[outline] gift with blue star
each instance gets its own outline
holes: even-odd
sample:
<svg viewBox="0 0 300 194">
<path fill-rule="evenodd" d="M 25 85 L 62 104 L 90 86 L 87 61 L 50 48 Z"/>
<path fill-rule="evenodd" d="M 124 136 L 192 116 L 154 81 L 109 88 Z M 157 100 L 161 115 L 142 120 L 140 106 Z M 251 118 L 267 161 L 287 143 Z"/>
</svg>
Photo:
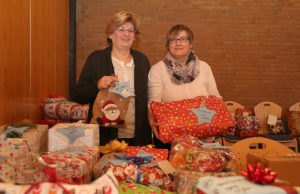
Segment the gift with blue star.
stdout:
<svg viewBox="0 0 300 194">
<path fill-rule="evenodd" d="M 235 127 L 235 121 L 228 110 L 222 98 L 215 96 L 212 95 L 208 96 L 198 96 L 194 98 L 176 101 L 168 102 L 151 102 L 150 106 L 159 125 L 159 138 L 162 142 L 166 143 L 173 142 L 177 138 L 189 135 L 199 138 L 205 138 L 217 135 L 226 133 L 230 128 Z"/>
</svg>

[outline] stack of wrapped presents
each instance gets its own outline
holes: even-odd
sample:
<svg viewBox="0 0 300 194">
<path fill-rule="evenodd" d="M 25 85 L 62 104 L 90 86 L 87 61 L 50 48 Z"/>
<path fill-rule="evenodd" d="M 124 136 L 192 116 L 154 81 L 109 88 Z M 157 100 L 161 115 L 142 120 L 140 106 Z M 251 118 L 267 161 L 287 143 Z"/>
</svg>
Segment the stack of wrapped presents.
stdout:
<svg viewBox="0 0 300 194">
<path fill-rule="evenodd" d="M 160 149 L 151 144 L 143 147 L 135 146 L 129 146 L 123 141 L 113 140 L 105 146 L 99 146 L 99 124 L 88 124 L 83 121 L 77 121 L 65 123 L 57 123 L 52 126 L 28 122 L 5 124 L 0 129 L 0 193 L 99 193 L 103 194 L 126 193 L 155 193 L 159 194 L 178 193 L 187 194 L 196 193 L 297 193 L 298 182 L 280 175 L 290 173 L 300 173 L 300 155 L 291 150 L 288 156 L 279 155 L 275 150 L 273 154 L 262 154 L 258 156 L 253 153 L 247 156 L 242 154 L 242 145 L 240 150 L 223 145 L 221 137 L 225 135 L 256 136 L 261 123 L 251 112 L 247 113 L 250 117 L 245 117 L 245 113 L 239 112 L 232 116 L 221 98 L 214 96 L 201 96 L 192 99 L 168 103 L 151 102 L 150 106 L 159 125 L 159 135 L 158 139 L 171 145 L 171 149 Z M 52 109 L 49 100 L 43 104 L 45 110 Z M 289 160 L 290 168 L 286 168 L 286 163 L 281 162 Z M 52 99 L 52 103 L 63 103 L 56 99 Z M 272 160 L 274 165 L 270 165 L 266 159 Z M 296 176 L 291 176 L 294 180 Z"/>
</svg>

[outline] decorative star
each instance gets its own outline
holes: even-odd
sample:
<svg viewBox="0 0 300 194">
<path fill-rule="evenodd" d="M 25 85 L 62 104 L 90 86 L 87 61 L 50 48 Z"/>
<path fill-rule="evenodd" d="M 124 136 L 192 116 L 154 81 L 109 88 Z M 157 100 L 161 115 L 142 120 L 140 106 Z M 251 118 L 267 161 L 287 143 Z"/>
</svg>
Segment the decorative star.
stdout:
<svg viewBox="0 0 300 194">
<path fill-rule="evenodd" d="M 191 109 L 191 110 L 197 117 L 198 121 L 198 125 L 201 125 L 203 123 L 211 123 L 212 117 L 215 115 L 216 111 L 207 109 L 207 108 L 203 103 L 200 108 L 196 109 Z"/>
<path fill-rule="evenodd" d="M 143 157 L 152 156 L 152 157 L 154 156 L 148 153 L 143 150 L 141 150 L 137 153 L 136 157 Z"/>
<path fill-rule="evenodd" d="M 23 135 L 24 131 L 28 129 L 30 127 L 17 127 L 9 126 L 9 128 L 8 128 L 4 131 L 4 135 L 5 133 L 6 135 L 13 132 L 15 133 L 19 133 L 19 134 Z"/>
<path fill-rule="evenodd" d="M 73 144 L 76 140 L 77 138 L 84 137 L 85 133 L 85 127 L 79 126 L 68 126 L 68 127 L 57 129 L 55 131 L 64 135 L 68 138 L 71 144 Z"/>
<path fill-rule="evenodd" d="M 134 92 L 131 90 L 130 85 L 130 81 L 126 81 L 128 82 L 115 82 L 116 86 L 115 88 L 108 90 L 111 92 L 116 93 L 120 95 L 124 98 L 126 98 L 130 96 L 135 96 Z"/>
</svg>

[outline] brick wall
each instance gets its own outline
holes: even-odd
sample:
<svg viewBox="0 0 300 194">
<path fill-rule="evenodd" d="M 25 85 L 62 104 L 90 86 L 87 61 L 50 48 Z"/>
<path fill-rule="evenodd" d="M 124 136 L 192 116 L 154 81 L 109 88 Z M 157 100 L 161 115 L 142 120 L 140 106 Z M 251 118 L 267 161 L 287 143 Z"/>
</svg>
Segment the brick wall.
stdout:
<svg viewBox="0 0 300 194">
<path fill-rule="evenodd" d="M 106 24 L 114 13 L 123 9 L 136 13 L 141 19 L 141 33 L 138 40 L 133 47 L 146 54 L 153 65 L 157 62 L 166 54 L 165 43 L 165 36 L 170 27 L 179 23 L 185 24 L 193 30 L 195 37 L 193 47 L 199 58 L 209 63 L 213 71 L 219 91 L 225 100 L 231 100 L 239 102 L 248 108 L 252 108 L 261 101 L 272 101 L 282 106 L 284 115 L 289 106 L 300 101 L 300 0 L 293 0 L 193 0 L 84 0 L 77 0 L 77 49 L 76 54 L 77 80 L 89 53 L 96 49 L 101 49 L 107 46 L 105 32 Z"/>
</svg>

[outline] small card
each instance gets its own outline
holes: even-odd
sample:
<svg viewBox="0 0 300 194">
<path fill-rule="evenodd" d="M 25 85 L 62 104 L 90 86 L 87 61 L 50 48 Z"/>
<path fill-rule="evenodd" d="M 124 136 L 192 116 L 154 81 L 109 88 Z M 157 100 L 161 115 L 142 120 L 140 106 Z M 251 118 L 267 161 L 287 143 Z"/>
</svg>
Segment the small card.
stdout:
<svg viewBox="0 0 300 194">
<path fill-rule="evenodd" d="M 177 171 L 175 169 L 168 160 L 161 160 L 163 161 L 159 161 L 157 162 L 159 167 L 160 167 L 165 174 L 173 174 Z"/>
<path fill-rule="evenodd" d="M 246 111 L 244 111 L 243 114 L 243 116 L 248 116 L 250 114 Z"/>
<path fill-rule="evenodd" d="M 271 125 L 275 125 L 277 121 L 277 116 L 270 114 L 269 114 L 267 122 L 267 124 Z"/>
</svg>

